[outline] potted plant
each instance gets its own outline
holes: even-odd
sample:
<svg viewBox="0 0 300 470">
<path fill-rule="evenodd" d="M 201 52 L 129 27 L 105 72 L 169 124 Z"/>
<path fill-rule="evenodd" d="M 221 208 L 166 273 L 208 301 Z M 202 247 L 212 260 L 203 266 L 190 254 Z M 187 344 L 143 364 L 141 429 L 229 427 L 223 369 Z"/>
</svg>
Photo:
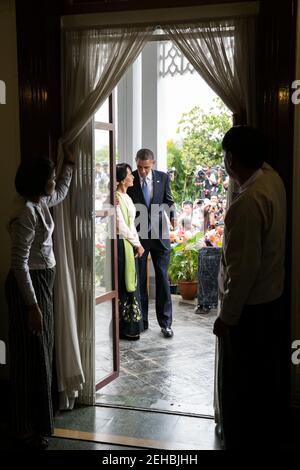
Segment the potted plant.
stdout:
<svg viewBox="0 0 300 470">
<path fill-rule="evenodd" d="M 199 232 L 191 238 L 172 247 L 171 252 L 170 264 L 169 265 L 168 272 L 171 283 L 177 282 L 182 298 L 186 300 L 191 300 L 195 298 L 197 294 L 198 276 L 198 260 L 199 242 L 203 237 L 203 232 Z"/>
</svg>

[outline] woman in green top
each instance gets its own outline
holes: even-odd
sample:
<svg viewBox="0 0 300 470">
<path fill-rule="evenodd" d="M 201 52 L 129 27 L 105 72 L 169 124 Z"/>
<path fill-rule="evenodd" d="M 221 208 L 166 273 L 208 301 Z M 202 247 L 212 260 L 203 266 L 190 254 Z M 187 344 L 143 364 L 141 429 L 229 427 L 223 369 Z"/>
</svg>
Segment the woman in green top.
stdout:
<svg viewBox="0 0 300 470">
<path fill-rule="evenodd" d="M 130 340 L 139 340 L 139 334 L 143 329 L 142 315 L 141 313 L 137 281 L 137 267 L 136 258 L 143 255 L 144 249 L 141 244 L 134 224 L 136 209 L 132 200 L 127 194 L 127 188 L 133 185 L 134 176 L 133 178 L 131 167 L 125 163 L 121 163 L 116 166 L 117 191 L 116 195 L 117 201 L 117 209 L 116 207 L 117 219 L 118 249 L 118 277 L 119 299 L 119 314 L 120 322 L 119 324 L 120 338 Z"/>
</svg>

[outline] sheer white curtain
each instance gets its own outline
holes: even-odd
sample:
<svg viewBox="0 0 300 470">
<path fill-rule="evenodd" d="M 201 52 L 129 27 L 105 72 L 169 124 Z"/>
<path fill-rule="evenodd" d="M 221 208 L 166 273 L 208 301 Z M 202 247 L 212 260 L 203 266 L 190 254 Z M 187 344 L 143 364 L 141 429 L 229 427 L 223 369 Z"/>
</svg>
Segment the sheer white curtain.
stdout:
<svg viewBox="0 0 300 470">
<path fill-rule="evenodd" d="M 194 24 L 165 25 L 164 29 L 177 46 L 187 58 L 197 71 L 233 113 L 237 123 L 255 124 L 255 108 L 256 98 L 255 75 L 255 39 L 256 17 L 238 18 L 198 22 Z"/>
<path fill-rule="evenodd" d="M 153 27 L 126 27 L 102 29 L 63 31 L 62 64 L 63 122 L 65 131 L 59 146 L 59 166 L 62 162 L 62 143 L 73 144 L 76 157 L 76 164 L 71 188 L 67 199 L 55 209 L 54 215 L 56 224 L 55 243 L 57 266 L 55 305 L 55 332 L 58 387 L 60 395 L 60 409 L 67 409 L 73 407 L 74 399 L 80 390 L 80 402 L 93 405 L 95 398 L 94 367 L 94 298 L 93 260 L 94 248 L 93 219 L 93 202 L 92 121 L 94 113 L 103 103 L 117 84 L 122 76 L 139 54 L 153 29 Z"/>
<path fill-rule="evenodd" d="M 232 112 L 234 124 L 256 124 L 256 105 L 257 101 L 256 88 L 255 52 L 256 48 L 256 17 L 248 17 L 211 21 L 197 22 L 197 24 L 187 24 L 163 26 L 166 32 L 202 77 L 222 100 Z M 218 394 L 218 342 L 216 342 L 215 381 L 214 404 L 216 422 L 220 423 L 220 414 Z M 236 190 L 232 179 L 229 186 L 227 205 L 229 206 Z"/>
<path fill-rule="evenodd" d="M 250 124 L 255 126 L 257 121 L 256 112 L 257 95 L 256 78 L 256 36 L 257 20 L 256 16 L 235 18 L 176 25 L 165 25 L 164 29 L 177 46 L 187 58 L 201 76 L 223 101 L 233 114 L 233 124 Z M 228 194 L 228 207 L 231 201 L 236 189 L 231 179 Z"/>
</svg>

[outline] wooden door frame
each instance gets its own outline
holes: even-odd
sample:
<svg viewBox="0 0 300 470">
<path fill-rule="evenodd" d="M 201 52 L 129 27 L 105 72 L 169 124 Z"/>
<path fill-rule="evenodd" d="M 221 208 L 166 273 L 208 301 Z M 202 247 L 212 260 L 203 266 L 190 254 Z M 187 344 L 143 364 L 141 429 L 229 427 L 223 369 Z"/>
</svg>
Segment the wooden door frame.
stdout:
<svg viewBox="0 0 300 470">
<path fill-rule="evenodd" d="M 60 17 L 67 14 L 84 13 L 95 11 L 116 11 L 149 8 L 164 8 L 179 6 L 225 3 L 229 0 L 144 0 L 143 5 L 137 0 L 107 2 L 66 0 L 65 4 L 59 0 L 42 0 L 38 3 L 34 0 L 16 0 L 18 57 L 21 154 L 23 159 L 36 155 L 48 155 L 55 160 L 57 140 L 61 132 L 60 117 Z M 293 107 L 291 102 L 280 102 L 279 90 L 282 86 L 289 90 L 294 79 L 295 65 L 295 0 L 279 0 L 275 3 L 271 0 L 262 0 L 260 4 L 259 22 L 260 21 L 258 60 L 258 75 L 260 90 L 258 100 L 260 108 L 260 127 L 271 139 L 273 143 L 272 163 L 282 173 L 288 191 L 287 195 L 289 214 L 287 238 L 287 274 L 285 294 L 286 312 L 290 312 L 292 241 L 291 229 L 292 217 L 293 148 Z M 289 319 L 285 328 L 286 333 L 285 348 L 287 370 L 290 374 L 291 333 Z M 285 393 L 287 402 L 290 390 Z M 290 381 L 288 377 L 287 384 L 288 389 Z M 232 4 L 236 0 L 230 0 Z"/>
<path fill-rule="evenodd" d="M 102 216 L 109 216 L 113 217 L 113 238 L 111 239 L 112 257 L 113 262 L 112 267 L 112 290 L 101 295 L 95 298 L 95 305 L 98 305 L 108 301 L 112 302 L 113 339 L 113 371 L 106 377 L 97 383 L 96 384 L 96 392 L 115 379 L 119 376 L 120 367 L 119 348 L 119 328 L 118 275 L 118 264 L 115 215 L 116 199 L 115 191 L 116 185 L 116 173 L 115 169 L 116 163 L 115 126 L 114 92 L 109 95 L 109 123 L 103 123 L 94 126 L 94 129 L 104 130 L 109 132 L 109 143 L 110 195 L 110 202 L 113 207 L 114 208 L 106 209 L 100 212 Z"/>
</svg>

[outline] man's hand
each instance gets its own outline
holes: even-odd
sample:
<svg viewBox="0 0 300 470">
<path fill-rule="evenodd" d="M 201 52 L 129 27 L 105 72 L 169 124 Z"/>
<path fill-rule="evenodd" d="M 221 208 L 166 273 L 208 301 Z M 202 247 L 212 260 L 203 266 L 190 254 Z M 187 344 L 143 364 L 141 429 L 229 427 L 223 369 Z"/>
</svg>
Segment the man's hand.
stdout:
<svg viewBox="0 0 300 470">
<path fill-rule="evenodd" d="M 42 313 L 37 303 L 28 307 L 28 326 L 31 333 L 36 335 L 39 336 L 43 334 L 43 318 Z"/>
<path fill-rule="evenodd" d="M 228 325 L 225 324 L 219 316 L 215 321 L 213 329 L 213 333 L 219 338 L 223 337 L 228 334 L 229 330 L 229 329 Z"/>
</svg>

